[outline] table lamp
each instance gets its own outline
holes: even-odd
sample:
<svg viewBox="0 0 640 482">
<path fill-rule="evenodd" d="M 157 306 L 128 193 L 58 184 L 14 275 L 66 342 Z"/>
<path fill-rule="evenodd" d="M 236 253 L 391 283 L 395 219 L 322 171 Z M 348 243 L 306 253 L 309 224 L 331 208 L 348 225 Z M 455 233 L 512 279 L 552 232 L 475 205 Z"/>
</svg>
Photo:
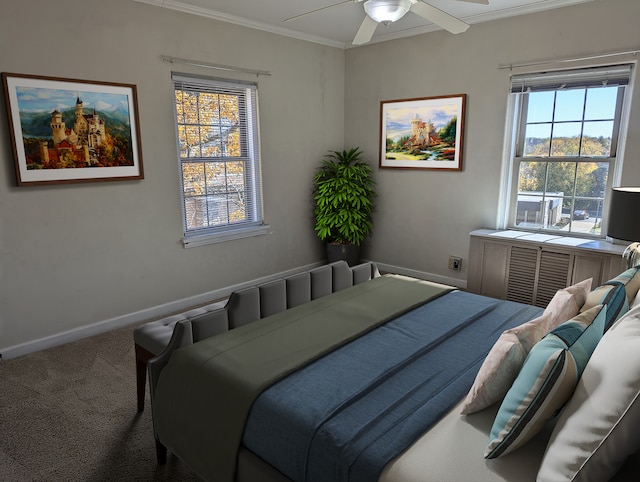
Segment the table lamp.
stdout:
<svg viewBox="0 0 640 482">
<path fill-rule="evenodd" d="M 622 256 L 627 260 L 627 266 L 632 267 L 640 264 L 640 187 L 617 187 L 612 189 L 610 203 L 607 234 L 607 238 L 615 243 L 622 244 L 625 242 L 631 242 Z"/>
</svg>

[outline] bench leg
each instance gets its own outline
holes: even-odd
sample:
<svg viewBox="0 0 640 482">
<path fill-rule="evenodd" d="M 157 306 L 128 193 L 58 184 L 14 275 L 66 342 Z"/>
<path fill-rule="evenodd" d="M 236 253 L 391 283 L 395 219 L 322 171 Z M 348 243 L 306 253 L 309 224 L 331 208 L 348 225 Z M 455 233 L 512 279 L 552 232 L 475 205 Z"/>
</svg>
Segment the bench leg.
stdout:
<svg viewBox="0 0 640 482">
<path fill-rule="evenodd" d="M 144 348 L 137 344 L 135 344 L 136 367 L 137 399 L 138 412 L 142 412 L 144 410 L 145 392 L 146 388 L 147 368 L 148 360 L 152 358 L 153 354 Z"/>
<path fill-rule="evenodd" d="M 155 442 L 156 444 L 156 451 L 157 461 L 158 465 L 164 465 L 166 464 L 167 456 L 167 449 L 157 438 Z"/>
</svg>

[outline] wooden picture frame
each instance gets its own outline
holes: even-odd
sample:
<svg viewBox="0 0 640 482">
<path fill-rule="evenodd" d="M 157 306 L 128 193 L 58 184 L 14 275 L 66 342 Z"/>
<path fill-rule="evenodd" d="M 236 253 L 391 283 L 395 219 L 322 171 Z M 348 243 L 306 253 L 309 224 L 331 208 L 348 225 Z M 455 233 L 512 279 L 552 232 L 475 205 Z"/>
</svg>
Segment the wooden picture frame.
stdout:
<svg viewBox="0 0 640 482">
<path fill-rule="evenodd" d="M 379 168 L 418 169 L 449 170 L 462 171 L 464 122 L 466 94 L 382 101 L 380 105 L 380 149 Z"/>
<path fill-rule="evenodd" d="M 18 186 L 105 181 L 144 179 L 139 127 L 136 85 L 27 75 L 11 73 L 2 73 L 6 105 L 13 148 Z"/>
</svg>

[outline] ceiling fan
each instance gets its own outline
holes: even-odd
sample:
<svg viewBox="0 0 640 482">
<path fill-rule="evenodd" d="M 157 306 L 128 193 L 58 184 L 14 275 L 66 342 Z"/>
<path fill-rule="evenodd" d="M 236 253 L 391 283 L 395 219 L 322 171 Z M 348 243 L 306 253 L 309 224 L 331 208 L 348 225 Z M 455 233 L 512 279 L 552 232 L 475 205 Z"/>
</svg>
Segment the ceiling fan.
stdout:
<svg viewBox="0 0 640 482">
<path fill-rule="evenodd" d="M 469 25 L 457 18 L 421 0 L 343 0 L 343 1 L 291 17 L 284 20 L 286 22 L 314 13 L 334 7 L 349 3 L 364 3 L 364 8 L 366 15 L 351 44 L 358 45 L 364 44 L 370 41 L 379 23 L 387 25 L 398 20 L 410 11 L 454 34 L 461 33 L 468 29 Z M 457 0 L 471 3 L 488 4 L 490 0 Z"/>
</svg>

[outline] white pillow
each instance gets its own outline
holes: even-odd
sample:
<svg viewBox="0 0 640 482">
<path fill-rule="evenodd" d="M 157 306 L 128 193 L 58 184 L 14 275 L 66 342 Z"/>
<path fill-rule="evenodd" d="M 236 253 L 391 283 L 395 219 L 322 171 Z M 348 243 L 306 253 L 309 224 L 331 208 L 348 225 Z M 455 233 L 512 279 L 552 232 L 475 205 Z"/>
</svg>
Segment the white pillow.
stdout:
<svg viewBox="0 0 640 482">
<path fill-rule="evenodd" d="M 591 289 L 592 279 L 591 278 L 557 291 L 541 316 L 535 319 L 503 332 L 486 357 L 461 408 L 461 414 L 467 415 L 484 409 L 502 400 L 516 378 L 531 348 L 549 332 L 566 321 L 571 319 L 578 314 L 585 301 Z"/>
<path fill-rule="evenodd" d="M 559 417 L 548 444 L 537 478 L 538 482 L 565 480 L 609 480 L 619 469 L 626 459 L 640 449 L 640 350 L 640 304 L 636 303 L 634 307 L 616 322 L 603 336 L 587 365 L 572 397 Z"/>
<path fill-rule="evenodd" d="M 466 415 L 480 411 L 502 400 L 516 378 L 530 350 L 548 331 L 546 327 L 549 323 L 550 314 L 545 313 L 539 317 L 502 333 L 487 355 L 463 404 L 460 413 Z"/>
<path fill-rule="evenodd" d="M 557 291 L 545 309 L 545 313 L 550 313 L 552 317 L 545 327 L 547 333 L 558 326 L 574 317 L 580 311 L 587 299 L 592 287 L 592 278 L 589 278 L 573 285 Z"/>
</svg>

